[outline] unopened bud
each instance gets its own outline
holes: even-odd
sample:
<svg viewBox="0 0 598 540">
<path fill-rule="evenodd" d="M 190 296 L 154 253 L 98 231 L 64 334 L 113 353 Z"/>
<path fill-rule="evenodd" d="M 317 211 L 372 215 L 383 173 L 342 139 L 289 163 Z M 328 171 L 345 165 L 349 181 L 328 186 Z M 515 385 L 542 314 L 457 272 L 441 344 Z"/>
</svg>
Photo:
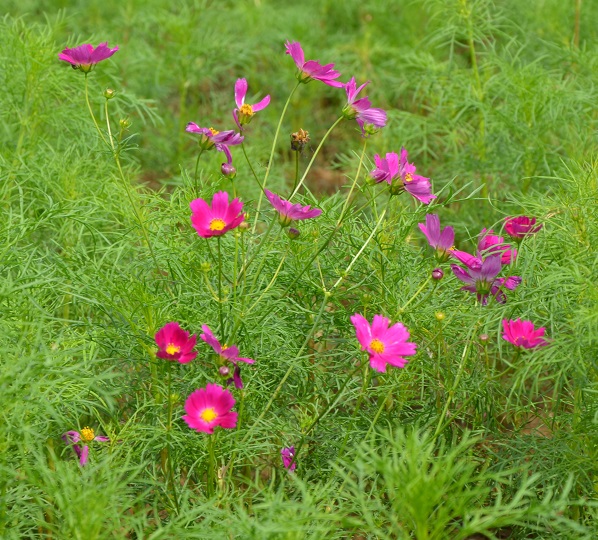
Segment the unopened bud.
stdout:
<svg viewBox="0 0 598 540">
<path fill-rule="evenodd" d="M 109 88 L 106 88 L 103 93 L 103 95 L 107 100 L 112 99 L 115 95 L 115 91 Z"/>
<path fill-rule="evenodd" d="M 243 232 L 247 231 L 250 227 L 250 225 L 248 221 L 244 220 L 239 224 L 238 229 L 242 232 Z"/>
<path fill-rule="evenodd" d="M 291 227 L 287 230 L 287 236 L 288 234 L 289 238 L 294 239 L 298 238 L 300 236 L 300 232 L 298 229 Z"/>
<path fill-rule="evenodd" d="M 230 368 L 226 366 L 221 366 L 219 369 L 219 374 L 223 377 L 228 377 L 230 374 Z"/>
<path fill-rule="evenodd" d="M 303 129 L 299 129 L 299 131 L 291 134 L 290 139 L 291 137 L 291 150 L 293 151 L 302 152 L 307 143 L 310 141 L 309 133 Z"/>
<path fill-rule="evenodd" d="M 235 167 L 232 164 L 228 163 L 223 163 L 221 166 L 221 172 L 224 176 L 229 178 L 231 180 L 235 178 L 237 172 Z"/>
<path fill-rule="evenodd" d="M 121 120 L 120 118 L 119 124 L 122 130 L 126 130 L 127 129 L 131 126 L 131 122 L 129 118 L 122 118 Z"/>
<path fill-rule="evenodd" d="M 210 272 L 211 268 L 211 264 L 208 262 L 203 262 L 200 264 L 200 268 L 202 272 L 206 273 Z"/>
<path fill-rule="evenodd" d="M 433 279 L 438 281 L 442 279 L 444 275 L 444 273 L 442 269 L 440 268 L 435 268 L 432 272 L 432 277 Z"/>
<path fill-rule="evenodd" d="M 436 312 L 435 315 L 436 320 L 440 322 L 444 320 L 445 318 L 445 314 L 442 312 Z"/>
<path fill-rule="evenodd" d="M 489 340 L 489 335 L 485 333 L 479 335 L 479 339 L 481 343 L 485 345 Z"/>
</svg>

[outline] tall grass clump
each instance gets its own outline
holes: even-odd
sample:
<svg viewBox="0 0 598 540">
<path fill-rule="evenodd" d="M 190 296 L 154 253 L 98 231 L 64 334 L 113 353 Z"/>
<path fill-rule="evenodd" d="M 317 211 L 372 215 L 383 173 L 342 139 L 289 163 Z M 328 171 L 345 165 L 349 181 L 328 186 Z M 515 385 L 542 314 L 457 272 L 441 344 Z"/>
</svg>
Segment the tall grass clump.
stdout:
<svg viewBox="0 0 598 540">
<path fill-rule="evenodd" d="M 596 280 L 598 230 L 595 91 L 596 7 L 588 2 L 527 4 L 486 0 L 432 0 L 413 2 L 339 2 L 165 3 L 74 2 L 61 11 L 53 0 L 41 3 L 9 2 L 2 21 L 0 197 L 4 219 L 1 229 L 0 408 L 0 536 L 8 538 L 462 538 L 594 538 L 596 529 L 598 291 Z"/>
</svg>

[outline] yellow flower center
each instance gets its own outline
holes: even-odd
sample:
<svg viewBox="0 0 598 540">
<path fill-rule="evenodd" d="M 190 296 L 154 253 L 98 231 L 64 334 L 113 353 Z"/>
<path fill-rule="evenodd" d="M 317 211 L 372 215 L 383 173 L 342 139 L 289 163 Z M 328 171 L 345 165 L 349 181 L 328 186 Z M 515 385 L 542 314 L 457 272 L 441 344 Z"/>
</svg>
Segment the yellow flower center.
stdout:
<svg viewBox="0 0 598 540">
<path fill-rule="evenodd" d="M 213 136 L 219 133 L 219 131 L 214 129 L 215 128 L 211 127 L 209 129 L 212 135 Z"/>
<path fill-rule="evenodd" d="M 167 354 L 172 355 L 173 355 L 180 352 L 180 347 L 171 343 L 169 343 L 165 349 Z"/>
<path fill-rule="evenodd" d="M 215 231 L 221 231 L 225 228 L 226 224 L 224 220 L 217 218 L 216 219 L 212 219 L 209 226 L 210 230 Z"/>
<path fill-rule="evenodd" d="M 252 106 L 249 104 L 244 104 L 240 107 L 239 111 L 241 115 L 244 115 L 250 117 L 254 114 Z"/>
<path fill-rule="evenodd" d="M 377 339 L 373 339 L 370 344 L 370 348 L 375 352 L 380 354 L 384 352 L 385 348 L 384 344 L 379 340 Z"/>
<path fill-rule="evenodd" d="M 91 442 L 95 437 L 95 435 L 94 430 L 88 427 L 84 427 L 81 431 L 81 439 L 85 442 Z"/>
<path fill-rule="evenodd" d="M 412 173 L 406 173 L 404 179 L 405 182 L 409 182 L 413 181 L 413 177 Z"/>
<path fill-rule="evenodd" d="M 211 422 L 216 419 L 218 415 L 217 414 L 214 409 L 215 408 L 205 408 L 200 414 L 200 418 L 206 422 L 208 423 Z"/>
</svg>

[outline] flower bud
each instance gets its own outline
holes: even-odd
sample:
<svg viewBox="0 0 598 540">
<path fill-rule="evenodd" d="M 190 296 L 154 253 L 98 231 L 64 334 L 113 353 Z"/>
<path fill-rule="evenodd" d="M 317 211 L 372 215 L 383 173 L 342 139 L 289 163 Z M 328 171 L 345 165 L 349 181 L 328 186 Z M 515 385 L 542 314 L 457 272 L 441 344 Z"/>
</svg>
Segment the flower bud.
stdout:
<svg viewBox="0 0 598 540">
<path fill-rule="evenodd" d="M 239 224 L 238 228 L 241 232 L 245 232 L 246 231 L 250 228 L 250 224 L 249 223 L 246 219 Z"/>
<path fill-rule="evenodd" d="M 106 88 L 103 93 L 103 96 L 108 100 L 112 99 L 115 95 L 115 91 L 113 89 L 107 88 Z"/>
<path fill-rule="evenodd" d="M 227 163 L 222 163 L 221 168 L 221 172 L 224 176 L 229 178 L 231 180 L 235 178 L 237 172 L 235 167 L 231 164 L 226 162 Z"/>
<path fill-rule="evenodd" d="M 287 235 L 288 235 L 290 239 L 295 239 L 299 237 L 300 236 L 300 232 L 298 229 L 291 227 L 287 230 Z"/>
<path fill-rule="evenodd" d="M 226 366 L 221 366 L 219 369 L 219 375 L 225 378 L 229 376 L 230 374 L 230 368 Z"/>
<path fill-rule="evenodd" d="M 121 129 L 124 130 L 128 129 L 131 125 L 131 122 L 129 118 L 122 118 L 121 120 L 120 118 L 119 124 Z"/>
<path fill-rule="evenodd" d="M 441 280 L 443 278 L 444 274 L 443 270 L 440 268 L 435 268 L 432 272 L 432 278 L 437 281 Z"/>
<path fill-rule="evenodd" d="M 291 137 L 291 150 L 293 151 L 302 152 L 307 143 L 310 141 L 309 133 L 303 129 L 299 129 L 299 131 L 291 134 L 290 139 Z"/>
<path fill-rule="evenodd" d="M 478 339 L 479 339 L 482 344 L 485 345 L 489 340 L 489 335 L 485 333 L 481 334 L 480 334 Z"/>
<path fill-rule="evenodd" d="M 203 262 L 200 264 L 200 268 L 202 272 L 206 273 L 210 272 L 211 268 L 211 264 L 208 262 Z"/>
<path fill-rule="evenodd" d="M 439 311 L 440 312 L 436 312 L 435 315 L 436 320 L 440 322 L 444 320 L 445 319 L 445 315 L 444 313 Z"/>
</svg>

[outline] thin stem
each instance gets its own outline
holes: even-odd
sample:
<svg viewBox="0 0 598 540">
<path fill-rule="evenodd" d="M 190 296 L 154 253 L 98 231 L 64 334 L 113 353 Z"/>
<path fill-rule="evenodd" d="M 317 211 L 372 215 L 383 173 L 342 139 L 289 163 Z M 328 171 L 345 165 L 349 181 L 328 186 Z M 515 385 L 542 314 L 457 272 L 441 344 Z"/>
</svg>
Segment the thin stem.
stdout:
<svg viewBox="0 0 598 540">
<path fill-rule="evenodd" d="M 428 277 L 420 287 L 408 301 L 399 309 L 398 313 L 400 314 L 404 313 L 406 309 L 419 295 L 426 287 L 431 280 L 433 276 L 429 275 Z"/>
<path fill-rule="evenodd" d="M 215 442 L 216 433 L 212 433 L 208 439 L 208 455 L 209 459 L 207 481 L 207 493 L 208 497 L 212 497 L 214 493 L 214 482 L 215 460 L 214 448 Z"/>
<path fill-rule="evenodd" d="M 222 268 L 221 245 L 221 238 L 219 235 L 217 238 L 218 271 L 218 309 L 220 328 L 220 333 L 224 336 L 224 330 L 222 308 Z"/>
<path fill-rule="evenodd" d="M 168 362 L 168 373 L 167 392 L 168 410 L 167 421 L 168 443 L 167 447 L 168 457 L 169 481 L 171 487 L 172 495 L 175 505 L 177 514 L 180 512 L 177 493 L 175 477 L 174 473 L 175 467 L 172 451 L 172 420 L 173 404 L 171 387 L 172 383 L 172 362 Z"/>
<path fill-rule="evenodd" d="M 335 121 L 325 134 L 321 140 L 300 180 L 289 197 L 289 201 L 295 195 L 302 185 L 314 162 L 319 152 L 327 138 L 333 130 L 344 118 L 344 116 L 341 116 Z"/>
<path fill-rule="evenodd" d="M 109 139 L 110 144 L 113 152 L 115 153 L 116 152 L 112 134 L 111 128 L 108 111 L 108 99 L 105 99 L 104 109 L 105 111 L 106 122 Z"/>
<path fill-rule="evenodd" d="M 274 156 L 276 145 L 283 120 L 292 97 L 301 83 L 297 81 L 297 83 L 289 95 L 285 104 L 279 120 L 273 141 L 270 154 L 264 177 L 263 184 L 261 185 L 262 191 L 260 194 L 256 211 L 256 215 L 254 225 L 252 231 L 255 232 L 263 198 L 263 190 L 265 189 L 271 168 Z"/>
<path fill-rule="evenodd" d="M 256 181 L 262 190 L 263 190 L 262 184 L 259 179 L 250 161 L 247 153 L 245 147 L 244 142 L 242 142 L 241 145 L 242 150 L 248 165 Z"/>
<path fill-rule="evenodd" d="M 194 177 L 194 184 L 197 191 L 197 178 L 198 170 L 200 159 L 204 151 L 204 148 L 202 147 L 197 157 L 195 166 Z"/>
<path fill-rule="evenodd" d="M 88 109 L 95 127 L 103 142 L 109 147 L 111 147 L 101 130 L 93 112 L 90 101 L 89 97 L 88 82 L 88 73 L 85 73 L 85 97 Z"/>
<path fill-rule="evenodd" d="M 291 192 L 292 194 L 295 190 L 299 179 L 299 156 L 300 152 L 299 151 L 295 151 L 295 173 L 293 187 Z"/>
</svg>

